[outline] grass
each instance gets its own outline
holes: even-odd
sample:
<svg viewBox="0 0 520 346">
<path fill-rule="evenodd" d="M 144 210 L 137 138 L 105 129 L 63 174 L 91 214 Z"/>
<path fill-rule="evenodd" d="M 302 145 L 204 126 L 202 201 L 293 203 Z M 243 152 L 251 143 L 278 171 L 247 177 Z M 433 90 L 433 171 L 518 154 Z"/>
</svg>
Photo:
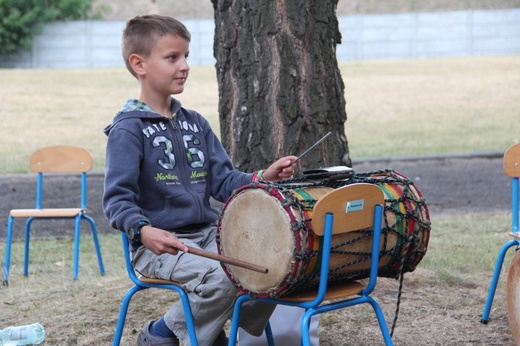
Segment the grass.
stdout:
<svg viewBox="0 0 520 346">
<path fill-rule="evenodd" d="M 447 154 L 486 151 L 503 151 L 520 140 L 520 125 L 516 119 L 520 119 L 520 109 L 515 101 L 520 95 L 514 86 L 520 84 L 520 67 L 520 56 L 499 57 L 415 60 L 411 63 L 399 61 L 371 62 L 341 66 L 346 86 L 347 112 L 347 136 L 353 157 L 379 157 L 409 155 Z"/>
<path fill-rule="evenodd" d="M 107 275 L 100 277 L 93 245 L 89 235 L 84 235 L 81 242 L 80 271 L 78 281 L 72 281 L 72 240 L 67 238 L 32 241 L 30 273 L 27 278 L 22 276 L 23 242 L 14 242 L 12 249 L 12 263 L 9 289 L 2 288 L 0 326 L 15 325 L 38 322 L 45 326 L 47 334 L 45 345 L 107 345 L 111 343 L 122 297 L 131 284 L 125 273 L 120 234 L 106 234 L 100 236 Z M 466 318 L 476 318 L 480 315 L 490 275 L 494 267 L 497 249 L 507 240 L 508 214 L 494 215 L 467 215 L 462 218 L 457 215 L 437 215 L 432 221 L 432 231 L 428 252 L 416 271 L 405 282 L 402 312 L 398 326 L 420 326 L 419 322 L 407 321 L 407 316 L 428 309 L 429 313 L 436 314 L 435 304 L 448 313 L 455 305 Z M 158 290 L 149 290 L 146 294 L 138 293 L 131 303 L 122 345 L 130 345 L 145 321 L 156 317 L 157 311 L 163 311 L 165 302 L 176 298 L 175 294 Z M 330 337 L 338 334 L 339 326 L 360 324 L 367 329 L 375 320 L 368 309 L 356 308 L 351 311 L 326 315 L 322 320 L 322 345 L 340 345 Z M 387 279 L 382 283 L 383 291 L 375 295 L 381 300 L 390 325 L 395 307 L 395 280 Z M 501 280 L 493 308 L 505 310 L 504 298 L 501 292 L 505 283 Z M 377 326 L 360 339 L 350 334 L 354 344 L 366 344 L 359 340 L 367 338 L 366 345 L 377 335 Z M 407 338 L 418 338 L 420 331 L 416 329 Z M 0 243 L 0 253 L 5 252 L 5 244 Z M 445 340 L 440 334 L 432 340 Z M 416 305 L 408 306 L 417 299 L 422 299 Z M 397 336 L 402 337 L 407 333 L 400 330 Z M 404 339 L 399 344 L 412 345 Z M 510 262 L 511 251 L 508 255 L 505 264 Z M 437 294 L 444 291 L 442 297 Z M 482 247 L 483 242 L 489 246 Z"/>
<path fill-rule="evenodd" d="M 347 112 L 346 133 L 352 158 L 442 154 L 454 154 L 487 151 L 503 151 L 520 139 L 520 109 L 517 102 L 520 97 L 520 56 L 438 59 L 341 63 L 340 67 L 346 88 Z M 56 69 L 28 70 L 20 69 L 0 70 L 0 89 L 2 93 L 0 116 L 3 120 L 0 147 L 0 174 L 28 173 L 28 156 L 38 147 L 57 144 L 73 144 L 85 147 L 93 153 L 95 170 L 103 170 L 106 139 L 102 131 L 128 97 L 138 97 L 138 84 L 124 68 L 93 69 Z M 214 66 L 197 66 L 192 68 L 185 92 L 178 97 L 187 108 L 195 109 L 208 118 L 216 133 L 220 133 L 218 121 L 218 88 Z"/>
<path fill-rule="evenodd" d="M 0 109 L 0 117 L 5 120 L 0 145 L 0 174 L 28 172 L 28 160 L 31 153 L 38 148 L 46 145 L 67 144 L 83 146 L 93 154 L 95 170 L 103 170 L 104 164 L 106 137 L 103 133 L 104 127 L 110 123 L 116 112 L 120 109 L 127 98 L 139 96 L 138 84 L 124 68 L 99 69 L 20 69 L 0 70 L 0 87 L 3 105 Z M 218 91 L 215 73 L 211 67 L 194 67 L 190 76 L 191 88 L 179 96 L 180 100 L 208 117 L 212 125 L 218 129 Z"/>
<path fill-rule="evenodd" d="M 430 269 L 434 272 L 441 274 L 441 282 L 447 281 L 442 279 L 444 275 L 461 282 L 468 276 L 473 280 L 479 277 L 471 277 L 480 272 L 493 270 L 497 255 L 497 251 L 507 240 L 510 223 L 507 214 L 489 214 L 485 215 L 469 214 L 444 216 L 434 215 L 432 229 L 432 238 L 428 248 L 428 253 L 421 263 L 421 267 Z M 481 244 L 488 244 L 482 247 Z M 485 281 L 489 280 L 486 276 Z"/>
<path fill-rule="evenodd" d="M 347 112 L 346 133 L 353 158 L 502 151 L 520 139 L 520 56 L 340 63 L 346 88 Z M 401 345 L 419 345 L 418 340 L 425 340 L 425 345 L 455 344 L 460 345 L 511 344 L 505 313 L 504 280 L 500 281 L 492 312 L 495 319 L 493 325 L 485 328 L 478 324 L 498 250 L 508 239 L 509 213 L 463 215 L 439 214 L 432 218 L 432 232 L 427 254 L 413 275 L 407 276 L 395 342 Z M 38 322 L 45 326 L 47 333 L 46 345 L 106 345 L 111 343 L 122 297 L 131 284 L 125 273 L 119 233 L 100 235 L 107 275 L 100 277 L 92 243 L 87 235 L 82 240 L 79 281 L 72 281 L 72 240 L 68 238 L 32 241 L 30 276 L 22 277 L 23 243 L 13 243 L 9 289 L 2 288 L 0 297 L 0 327 Z M 26 173 L 29 154 L 37 147 L 61 143 L 82 145 L 93 153 L 96 170 L 103 170 L 105 138 L 102 131 L 126 98 L 138 96 L 137 84 L 123 68 L 78 70 L 0 70 L 2 137 L 0 144 L 0 174 Z M 321 331 L 322 345 L 356 344 L 372 345 L 378 332 L 372 316 L 365 310 L 356 308 L 323 318 Z M 210 120 L 217 133 L 219 129 L 217 112 L 218 90 L 213 67 L 193 67 L 186 91 L 179 97 L 185 106 L 198 110 Z M 139 299 L 139 292 L 131 304 L 122 345 L 134 343 L 136 333 L 146 321 L 155 317 L 175 295 L 156 290 Z M 395 303 L 396 282 L 384 279 L 377 295 L 391 325 Z M 0 254 L 5 253 L 5 243 L 0 241 Z M 511 251 L 505 262 L 510 262 Z"/>
</svg>

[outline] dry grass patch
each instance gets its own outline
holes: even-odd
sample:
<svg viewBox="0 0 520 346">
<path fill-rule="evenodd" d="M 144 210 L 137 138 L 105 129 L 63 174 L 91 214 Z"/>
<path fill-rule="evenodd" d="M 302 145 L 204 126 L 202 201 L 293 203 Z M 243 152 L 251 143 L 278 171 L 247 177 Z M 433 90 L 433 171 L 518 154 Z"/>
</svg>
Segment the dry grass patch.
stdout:
<svg viewBox="0 0 520 346">
<path fill-rule="evenodd" d="M 520 109 L 515 102 L 520 96 L 520 73 L 520 57 L 506 57 L 461 58 L 416 60 L 409 64 L 403 64 L 399 61 L 388 61 L 341 65 L 346 87 L 347 111 L 348 119 L 346 124 L 347 136 L 353 157 L 370 157 L 456 153 L 466 153 L 478 151 L 503 151 L 520 140 L 520 125 L 515 119 L 520 119 Z"/>
<path fill-rule="evenodd" d="M 475 214 L 462 218 L 457 215 L 438 214 L 433 217 L 431 240 L 427 254 L 414 272 L 406 274 L 394 337 L 395 345 L 514 345 L 507 319 L 505 288 L 505 277 L 501 279 L 496 293 L 489 325 L 480 324 L 480 319 L 498 250 L 508 239 L 506 230 L 509 224 L 509 214 L 499 213 L 495 215 Z M 9 288 L 1 287 L 0 326 L 17 325 L 39 322 L 43 324 L 47 333 L 46 345 L 80 345 L 99 346 L 111 344 L 122 297 L 131 284 L 125 272 L 120 235 L 115 233 L 100 237 L 107 275 L 99 276 L 95 252 L 89 235 L 85 235 L 82 240 L 79 281 L 72 281 L 72 239 L 33 240 L 30 277 L 22 277 L 23 242 L 14 242 Z M 382 345 L 376 318 L 367 305 L 341 310 L 321 316 L 320 338 L 322 346 L 353 345 Z M 134 344 L 137 333 L 146 321 L 155 318 L 176 299 L 175 294 L 161 290 L 150 290 L 136 294 L 130 306 L 122 345 Z M 382 278 L 374 294 L 381 303 L 389 326 L 391 326 L 395 315 L 399 282 L 394 279 Z M 0 254 L 5 252 L 5 244 L 0 242 Z M 509 253 L 504 270 L 506 272 L 510 259 Z"/>
<path fill-rule="evenodd" d="M 346 87 L 347 111 L 346 133 L 352 158 L 457 153 L 481 151 L 503 151 L 520 139 L 520 109 L 516 101 L 520 98 L 520 56 L 459 58 L 341 63 L 340 67 Z M 124 68 L 98 68 L 94 69 L 54 69 L 28 70 L 20 69 L 0 70 L 0 89 L 2 93 L 2 105 L 0 115 L 4 121 L 0 149 L 0 174 L 28 172 L 27 162 L 30 153 L 40 146 L 59 144 L 82 145 L 93 153 L 95 170 L 102 170 L 104 165 L 106 137 L 102 132 L 127 98 L 138 97 L 138 84 Z M 209 120 L 216 133 L 220 132 L 218 114 L 218 88 L 214 66 L 194 66 L 184 93 L 178 96 L 185 107 L 197 110 Z"/>
</svg>

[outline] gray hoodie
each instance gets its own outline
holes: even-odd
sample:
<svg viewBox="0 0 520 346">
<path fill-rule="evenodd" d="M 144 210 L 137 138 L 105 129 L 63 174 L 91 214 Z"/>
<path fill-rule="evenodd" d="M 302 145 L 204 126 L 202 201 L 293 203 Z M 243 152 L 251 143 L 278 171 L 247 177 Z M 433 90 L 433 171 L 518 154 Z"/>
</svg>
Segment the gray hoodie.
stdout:
<svg viewBox="0 0 520 346">
<path fill-rule="evenodd" d="M 111 125 L 107 126 L 104 131 L 108 138 L 106 153 L 106 167 L 103 202 L 104 211 L 112 227 L 126 232 L 136 221 L 147 220 L 152 226 L 168 230 L 182 229 L 195 224 L 214 222 L 218 219 L 218 211 L 210 207 L 210 197 L 222 202 L 226 201 L 234 190 L 251 182 L 252 174 L 235 170 L 221 143 L 204 117 L 195 111 L 184 109 L 178 100 L 172 98 L 171 108 L 174 116 L 172 121 L 155 112 L 139 110 L 135 108 L 124 109 L 115 116 Z"/>
</svg>

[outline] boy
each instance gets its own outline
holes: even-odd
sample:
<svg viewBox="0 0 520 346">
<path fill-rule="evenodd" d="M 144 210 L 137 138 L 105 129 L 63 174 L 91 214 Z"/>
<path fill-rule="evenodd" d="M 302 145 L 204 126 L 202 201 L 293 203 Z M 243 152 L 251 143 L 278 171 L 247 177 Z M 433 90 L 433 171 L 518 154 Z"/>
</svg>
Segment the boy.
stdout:
<svg viewBox="0 0 520 346">
<path fill-rule="evenodd" d="M 123 58 L 130 73 L 136 77 L 140 85 L 140 99 L 129 99 L 105 131 L 108 137 L 105 185 L 103 208 L 113 227 L 128 233 L 132 247 L 132 258 L 135 269 L 145 276 L 180 281 L 189 293 L 199 345 L 228 345 L 223 326 L 232 314 L 233 305 L 237 292 L 218 262 L 186 253 L 188 249 L 186 245 L 216 252 L 215 229 L 218 212 L 210 206 L 210 196 L 219 201 L 225 201 L 235 189 L 256 179 L 271 180 L 287 179 L 293 176 L 295 165 L 290 163 L 297 157 L 289 156 L 278 160 L 265 170 L 250 174 L 235 170 L 220 142 L 205 119 L 197 112 L 182 108 L 180 102 L 170 96 L 182 93 L 189 71 L 188 63 L 190 35 L 182 23 L 172 18 L 156 15 L 146 15 L 130 19 L 123 33 Z M 158 320 L 149 322 L 138 335 L 137 345 L 179 345 L 179 338 L 186 345 L 190 344 L 182 307 L 176 303 Z M 255 335 L 261 334 L 274 306 L 256 302 L 244 310 L 241 327 Z"/>
</svg>

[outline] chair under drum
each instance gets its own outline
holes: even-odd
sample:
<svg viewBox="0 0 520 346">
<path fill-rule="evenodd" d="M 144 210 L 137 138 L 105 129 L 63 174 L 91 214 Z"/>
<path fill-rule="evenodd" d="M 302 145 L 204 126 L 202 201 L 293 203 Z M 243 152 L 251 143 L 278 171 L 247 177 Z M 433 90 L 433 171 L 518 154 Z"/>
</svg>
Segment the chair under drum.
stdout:
<svg viewBox="0 0 520 346">
<path fill-rule="evenodd" d="M 481 320 L 482 323 L 488 324 L 492 304 L 502 269 L 504 259 L 508 250 L 513 247 L 519 248 L 520 244 L 519 223 L 519 199 L 520 191 L 519 187 L 520 169 L 520 142 L 508 148 L 505 152 L 503 158 L 504 173 L 511 178 L 512 214 L 510 235 L 512 239 L 505 243 L 500 250 L 498 256 L 494 272 L 488 293 Z"/>
<path fill-rule="evenodd" d="M 121 232 L 123 250 L 127 272 L 129 277 L 134 284 L 127 292 L 124 297 L 121 306 L 118 321 L 116 328 L 113 342 L 113 346 L 118 346 L 120 344 L 125 323 L 127 313 L 130 302 L 135 293 L 146 289 L 153 288 L 169 290 L 176 292 L 179 296 L 182 302 L 185 317 L 190 339 L 191 345 L 196 346 L 198 345 L 192 313 L 188 297 L 186 292 L 180 283 L 173 281 L 159 279 L 149 278 L 142 276 L 137 276 L 132 265 L 131 261 L 128 238 L 125 233 Z"/>
<path fill-rule="evenodd" d="M 371 306 L 377 318 L 382 336 L 386 345 L 393 345 L 392 339 L 387 326 L 383 312 L 379 304 L 371 295 L 376 286 L 377 280 L 381 241 L 381 235 L 384 198 L 383 191 L 375 184 L 357 183 L 339 188 L 327 193 L 315 205 L 312 211 L 313 230 L 317 236 L 323 236 L 323 241 L 319 281 L 317 289 L 306 289 L 301 292 L 291 293 L 275 298 L 258 298 L 251 294 L 243 294 L 238 297 L 235 304 L 230 333 L 229 345 L 235 345 L 239 324 L 242 304 L 250 300 L 257 300 L 275 304 L 299 307 L 305 310 L 300 322 L 302 340 L 301 345 L 310 346 L 310 338 L 309 327 L 312 316 L 343 308 L 366 303 Z M 368 283 L 364 284 L 359 281 L 351 281 L 329 283 L 328 278 L 330 273 L 329 264 L 331 257 L 331 245 L 333 235 L 356 231 L 373 229 L 373 235 L 372 240 L 369 244 L 370 268 Z M 268 337 L 269 345 L 273 345 L 272 338 Z"/>
<path fill-rule="evenodd" d="M 92 169 L 92 156 L 87 150 L 74 146 L 59 145 L 41 148 L 32 153 L 30 160 L 30 171 L 37 173 L 36 194 L 36 204 L 34 209 L 11 209 L 8 218 L 6 248 L 3 279 L 3 284 L 7 286 L 10 267 L 11 245 L 13 237 L 13 223 L 16 218 L 26 218 L 25 229 L 24 267 L 23 272 L 24 276 L 28 276 L 30 233 L 33 221 L 44 219 L 75 219 L 73 267 L 73 280 L 78 278 L 80 234 L 81 221 L 86 220 L 90 225 L 101 275 L 105 274 L 95 221 L 87 213 L 87 173 Z M 78 186 L 80 191 L 77 205 L 58 208 L 44 208 L 44 181 L 49 180 L 43 178 L 52 174 L 58 174 L 80 176 L 80 183 L 75 186 L 69 186 L 70 180 L 64 179 L 63 187 L 67 190 L 72 190 Z"/>
</svg>

